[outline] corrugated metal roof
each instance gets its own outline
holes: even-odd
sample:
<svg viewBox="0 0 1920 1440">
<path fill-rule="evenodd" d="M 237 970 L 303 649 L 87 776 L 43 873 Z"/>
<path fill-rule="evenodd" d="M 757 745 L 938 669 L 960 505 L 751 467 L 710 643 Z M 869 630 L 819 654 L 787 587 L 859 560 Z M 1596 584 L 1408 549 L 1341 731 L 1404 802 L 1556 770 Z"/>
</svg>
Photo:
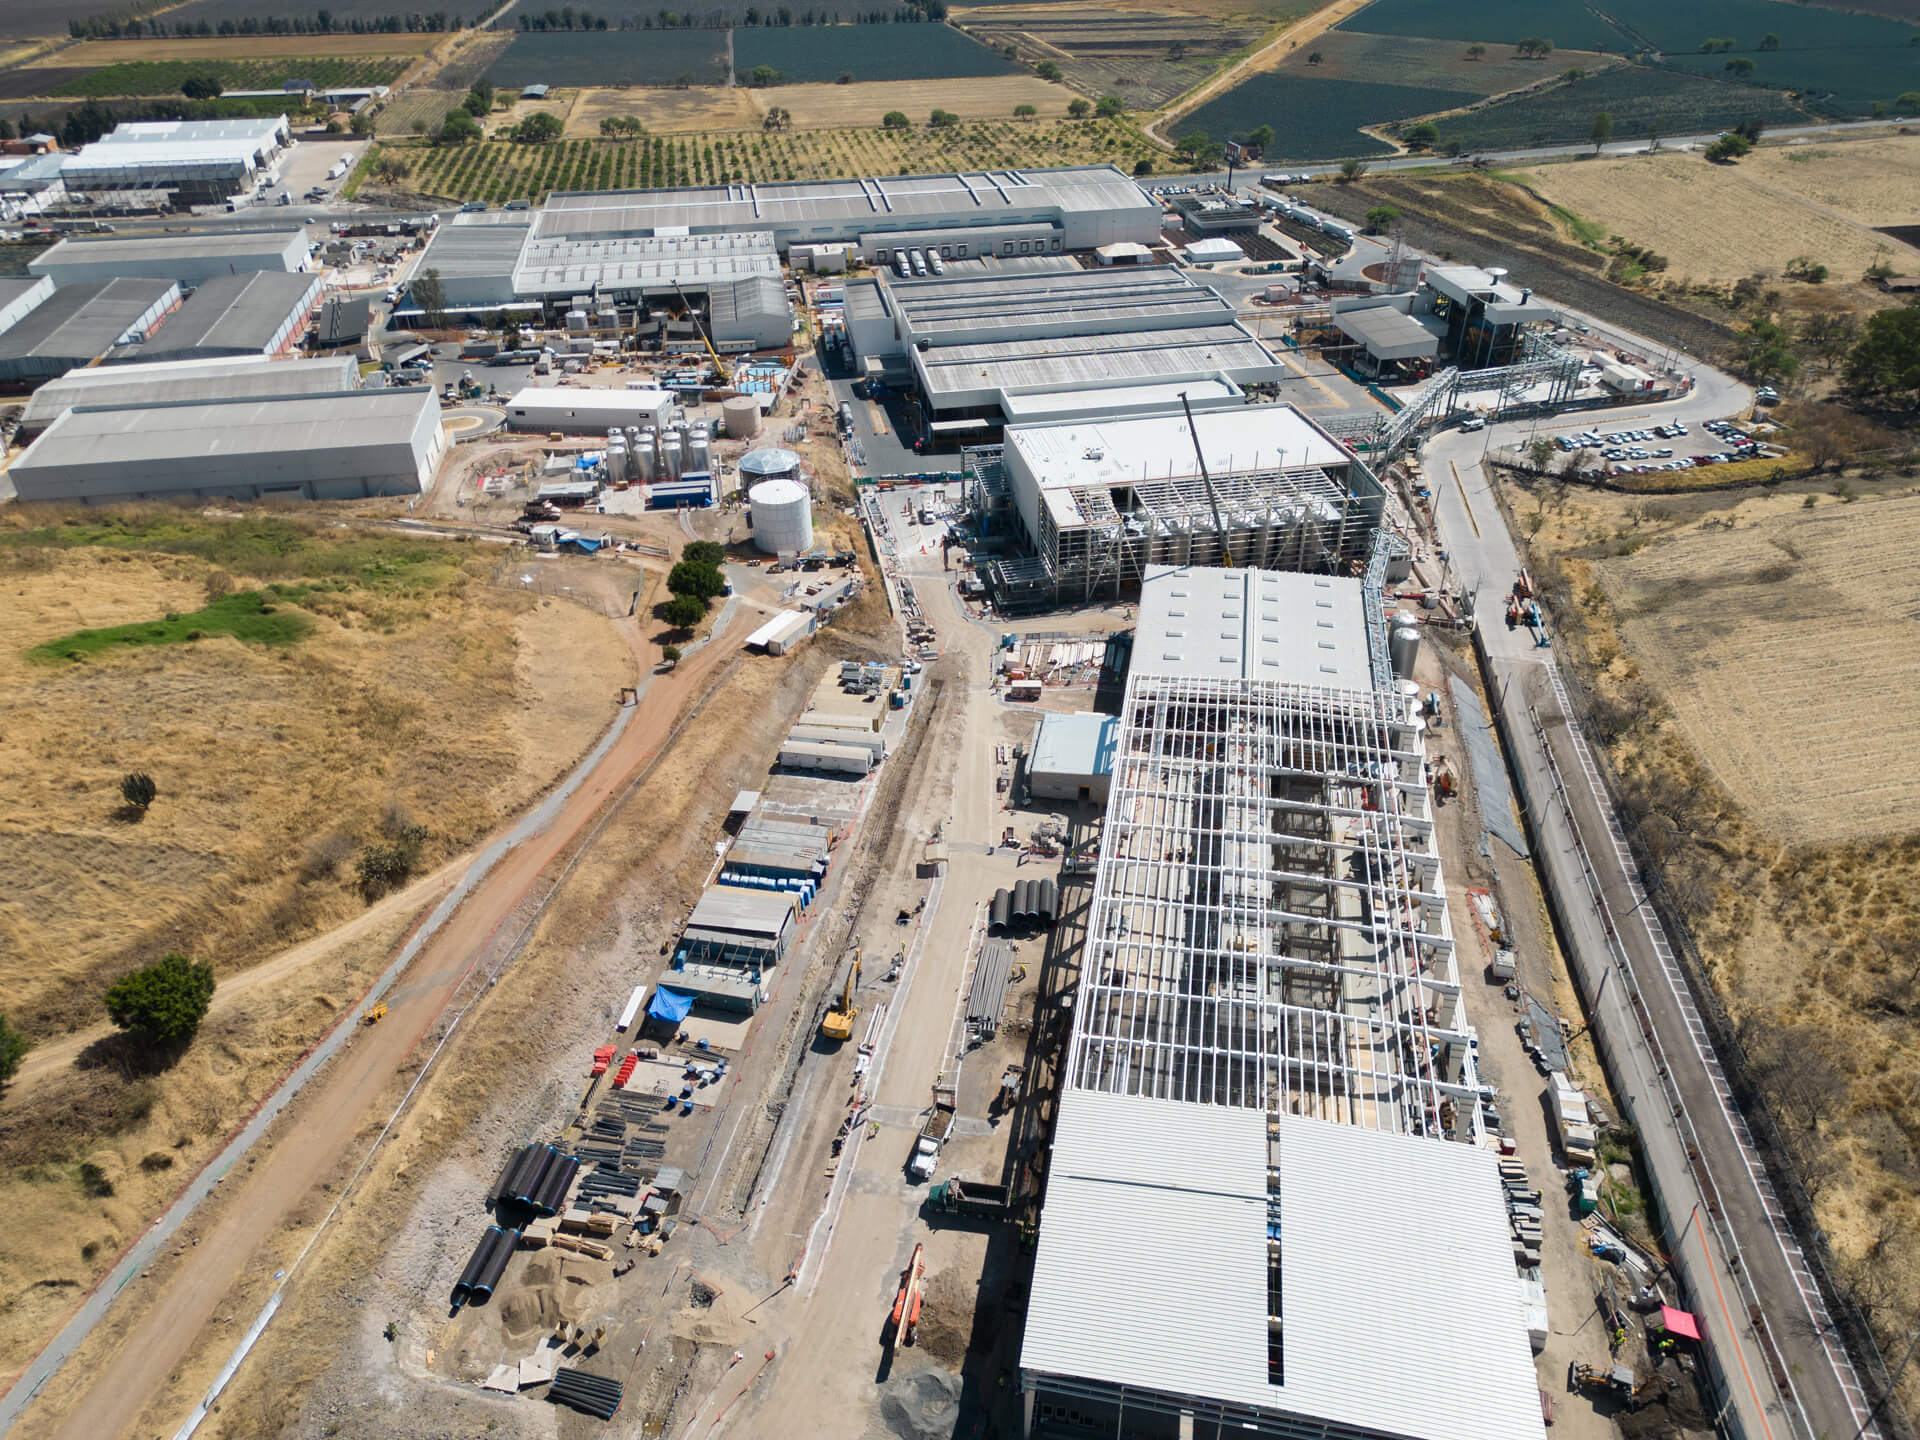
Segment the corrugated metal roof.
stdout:
<svg viewBox="0 0 1920 1440">
<path fill-rule="evenodd" d="M 85 362 L 103 356 L 137 322 L 178 288 L 174 281 L 151 278 L 120 278 L 63 287 L 0 336 L 0 360 L 29 356 L 48 356 Z"/>
<path fill-rule="evenodd" d="M 13 465 L 16 472 L 40 465 L 138 465 L 143 461 L 187 457 L 244 454 L 275 455 L 303 450 L 328 451 L 409 443 L 425 411 L 439 411 L 430 388 L 354 391 L 329 395 L 137 406 L 109 409 L 75 408 L 59 418 Z"/>
<path fill-rule="evenodd" d="M 304 258 L 305 242 L 304 230 L 286 229 L 158 236 L 93 237 L 70 237 L 60 240 L 28 265 L 33 273 L 46 273 L 67 265 L 135 264 L 184 259 L 201 260 L 213 257 L 235 261 L 277 259 L 295 250 Z"/>
<path fill-rule="evenodd" d="M 23 429 L 35 432 L 75 405 L 106 406 L 316 393 L 354 389 L 358 381 L 355 359 L 350 354 L 327 358 L 271 360 L 264 356 L 143 363 L 74 370 L 41 386 L 29 400 L 22 423 Z"/>
<path fill-rule="evenodd" d="M 1150 567 L 1143 583 L 1131 668 L 1136 673 L 1266 680 L 1360 690 L 1371 688 L 1364 587 L 1358 579 L 1302 573 L 1197 567 Z"/>
<path fill-rule="evenodd" d="M 1279 379 L 1287 373 L 1273 353 L 1235 322 L 1161 330 L 1131 330 L 1101 335 L 1007 340 L 986 344 L 939 347 L 929 352 L 910 352 L 934 395 L 979 390 L 1054 389 L 1127 380 L 1151 381 L 1224 372 L 1237 377 Z"/>
<path fill-rule="evenodd" d="M 212 277 L 204 282 L 137 352 L 154 360 L 183 357 L 197 351 L 266 352 L 283 330 L 315 304 L 323 285 L 319 274 L 252 271 Z"/>
<path fill-rule="evenodd" d="M 753 890 L 714 885 L 704 892 L 688 921 L 688 926 L 712 931 L 774 938 L 782 934 L 793 918 L 794 897 L 783 892 Z"/>
<path fill-rule="evenodd" d="M 437 271 L 442 281 L 502 278 L 510 281 L 533 223 L 533 212 L 477 212 L 454 215 L 452 221 L 437 228 L 414 272 L 416 278 L 430 269 Z"/>
<path fill-rule="evenodd" d="M 630 237 L 579 240 L 560 237 L 529 238 L 512 272 L 515 294 L 572 296 L 590 293 L 597 286 L 605 290 L 668 289 L 676 283 L 701 290 L 753 277 L 770 277 L 779 285 L 780 260 L 770 231 L 744 231 L 713 234 Z"/>
<path fill-rule="evenodd" d="M 1336 311 L 1333 318 L 1336 325 L 1343 333 L 1359 342 L 1380 359 L 1430 357 L 1437 353 L 1438 337 L 1412 318 L 1387 305 Z"/>
<path fill-rule="evenodd" d="M 1277 1146 L 1270 1152 L 1263 1111 L 1068 1090 L 1062 1098 L 1021 1358 L 1023 1370 L 1207 1399 L 1414 1440 L 1539 1440 L 1544 1434 L 1494 1157 L 1480 1149 L 1284 1114 L 1276 1116 Z M 1284 1384 L 1268 1384 L 1268 1163 L 1278 1167 Z"/>
</svg>

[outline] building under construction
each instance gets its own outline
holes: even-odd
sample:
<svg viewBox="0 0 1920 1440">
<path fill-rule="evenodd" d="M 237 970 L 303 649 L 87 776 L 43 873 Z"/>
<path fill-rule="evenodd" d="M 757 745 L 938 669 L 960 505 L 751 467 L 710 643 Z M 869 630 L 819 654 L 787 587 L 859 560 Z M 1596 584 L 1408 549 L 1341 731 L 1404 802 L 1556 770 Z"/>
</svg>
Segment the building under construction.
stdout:
<svg viewBox="0 0 1920 1440">
<path fill-rule="evenodd" d="M 1005 553 L 985 568 L 998 605 L 1009 613 L 1136 595 L 1152 566 L 1222 565 L 1359 576 L 1373 554 L 1383 515 L 1384 490 L 1353 452 L 1292 406 L 1238 404 L 1225 408 L 1012 428 L 1003 446 L 967 451 L 972 502 L 983 534 L 1000 537 Z"/>
<path fill-rule="evenodd" d="M 1543 1430 L 1496 1155 L 1486 1144 L 1472 1031 L 1466 1025 L 1417 716 L 1367 639 L 1379 592 L 1343 577 L 1182 568 L 1149 576 L 1125 696 L 1074 1004 L 1020 1365 L 1026 1432 L 1222 1439 L 1229 1434 L 1336 1440 L 1540 1440 Z"/>
</svg>

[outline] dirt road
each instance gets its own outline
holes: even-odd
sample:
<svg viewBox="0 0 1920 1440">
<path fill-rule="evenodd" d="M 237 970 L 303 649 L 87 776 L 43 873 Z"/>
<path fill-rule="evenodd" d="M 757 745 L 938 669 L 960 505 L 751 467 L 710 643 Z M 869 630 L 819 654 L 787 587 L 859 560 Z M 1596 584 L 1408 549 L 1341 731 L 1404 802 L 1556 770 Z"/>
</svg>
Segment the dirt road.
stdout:
<svg viewBox="0 0 1920 1440">
<path fill-rule="evenodd" d="M 93 1383 L 87 1385 L 57 1424 L 29 1412 L 30 1432 L 80 1440 L 127 1433 L 194 1346 L 227 1292 L 255 1254 L 310 1192 L 338 1163 L 381 1095 L 412 1057 L 489 940 L 571 842 L 668 739 L 676 719 L 734 654 L 730 643 L 708 643 L 673 672 L 654 678 L 625 730 L 543 830 L 507 853 L 421 952 L 388 997 L 384 1023 L 363 1031 L 312 1084 L 266 1154 L 247 1172 L 233 1173 L 219 1214 L 111 1353 L 91 1355 Z M 622 624 L 643 670 L 650 670 L 660 654 L 635 625 Z M 736 640 L 748 616 L 728 628 Z"/>
<path fill-rule="evenodd" d="M 1372 0 L 1337 0 L 1284 29 L 1267 44 L 1174 101 L 1170 107 L 1145 128 L 1149 136 L 1164 143 L 1172 143 L 1164 131 L 1183 116 L 1254 75 L 1276 68 L 1293 51 L 1363 9 Z"/>
</svg>

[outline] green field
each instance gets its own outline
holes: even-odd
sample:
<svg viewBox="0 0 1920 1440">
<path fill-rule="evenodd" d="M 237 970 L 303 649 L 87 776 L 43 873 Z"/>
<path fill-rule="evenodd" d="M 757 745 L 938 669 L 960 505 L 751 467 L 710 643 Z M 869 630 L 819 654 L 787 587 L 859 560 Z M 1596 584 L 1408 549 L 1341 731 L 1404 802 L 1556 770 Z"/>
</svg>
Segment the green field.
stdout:
<svg viewBox="0 0 1920 1440">
<path fill-rule="evenodd" d="M 1613 117 L 1615 139 L 1629 140 L 1655 133 L 1662 136 L 1714 132 L 1754 119 L 1773 126 L 1807 121 L 1808 115 L 1780 92 L 1714 81 L 1657 67 L 1623 66 L 1538 94 L 1527 95 L 1437 122 L 1442 142 L 1457 141 L 1467 150 L 1490 150 L 1587 141 L 1596 115 L 1605 112 Z"/>
<path fill-rule="evenodd" d="M 1378 0 L 1338 27 L 1345 31 L 1507 45 L 1531 36 L 1552 39 L 1557 50 L 1586 49 L 1625 54 L 1656 54 L 1663 63 L 1703 75 L 1731 76 L 1728 65 L 1750 60 L 1754 69 L 1740 78 L 1754 87 L 1802 91 L 1826 108 L 1856 113 L 1920 86 L 1920 27 L 1893 19 L 1772 0 L 1610 0 L 1603 8 L 1569 7 L 1556 0 L 1469 0 L 1443 8 L 1426 0 Z M 1709 40 L 1733 42 L 1730 48 L 1703 54 L 1701 46 Z"/>
<path fill-rule="evenodd" d="M 1508 46 L 1492 46 L 1480 59 L 1469 58 L 1466 45 L 1414 37 L 1333 30 L 1316 39 L 1309 48 L 1290 55 L 1279 68 L 1281 72 L 1306 79 L 1374 81 L 1389 76 L 1394 85 L 1492 95 L 1557 77 L 1573 66 L 1593 71 L 1618 62 L 1618 58 L 1595 52 L 1559 50 L 1544 58 L 1520 58 Z M 1320 56 L 1318 63 L 1309 62 L 1312 55 Z"/>
<path fill-rule="evenodd" d="M 489 69 L 488 78 L 496 87 L 517 91 L 530 84 L 574 87 L 719 83 L 725 79 L 726 30 L 586 31 L 517 34 L 502 56 Z"/>
<path fill-rule="evenodd" d="M 156 621 L 79 631 L 30 649 L 29 658 L 41 661 L 78 660 L 107 650 L 188 643 L 213 635 L 228 635 L 250 643 L 285 647 L 297 641 L 312 627 L 310 617 L 277 606 L 278 595 L 249 590 L 229 594 L 196 611 L 172 614 Z"/>
<path fill-rule="evenodd" d="M 1199 128 L 1217 141 L 1270 124 L 1277 137 L 1262 158 L 1268 163 L 1307 162 L 1392 153 L 1392 148 L 1359 132 L 1359 125 L 1390 121 L 1464 105 L 1482 97 L 1476 92 L 1312 77 L 1280 71 L 1258 75 L 1184 117 L 1175 128 L 1181 136 Z"/>
<path fill-rule="evenodd" d="M 735 73 L 742 78 L 763 64 L 779 72 L 786 83 L 831 83 L 845 72 L 856 81 L 921 80 L 1014 73 L 1019 67 L 980 43 L 944 24 L 872 24 L 805 27 L 752 27 L 733 31 Z"/>
<path fill-rule="evenodd" d="M 177 95 L 183 82 L 192 77 L 214 77 L 226 90 L 277 89 L 290 79 L 310 80 L 318 87 L 381 85 L 390 83 L 405 70 L 415 56 L 370 56 L 360 57 L 129 61 L 103 67 L 64 80 L 46 94 L 81 97 Z"/>
</svg>

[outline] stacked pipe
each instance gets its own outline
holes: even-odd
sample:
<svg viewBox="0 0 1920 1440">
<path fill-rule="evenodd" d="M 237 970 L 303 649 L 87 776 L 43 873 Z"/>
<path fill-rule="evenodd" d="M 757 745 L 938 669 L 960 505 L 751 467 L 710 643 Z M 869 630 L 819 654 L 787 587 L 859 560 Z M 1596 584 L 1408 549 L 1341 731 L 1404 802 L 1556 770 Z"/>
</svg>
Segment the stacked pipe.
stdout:
<svg viewBox="0 0 1920 1440">
<path fill-rule="evenodd" d="M 473 1285 L 485 1268 L 493 1249 L 504 1232 L 499 1226 L 488 1226 L 452 1291 L 453 1303 L 455 1308 L 467 1302 L 472 1296 Z"/>
<path fill-rule="evenodd" d="M 604 1420 L 611 1420 L 619 1408 L 622 1400 L 622 1385 L 619 1381 L 570 1368 L 560 1368 L 556 1372 L 548 1392 L 548 1399 Z"/>
<path fill-rule="evenodd" d="M 1040 922 L 1047 927 L 1052 927 L 1058 920 L 1058 889 L 1056 881 L 1049 879 L 1040 880 L 1037 906 Z"/>
<path fill-rule="evenodd" d="M 1034 882 L 1030 880 L 1019 880 L 1014 888 L 1013 917 L 1016 923 L 1025 926 L 1032 926 L 1037 918 L 1033 897 Z"/>
<path fill-rule="evenodd" d="M 1011 893 L 1007 888 L 997 889 L 991 902 L 989 918 L 989 933 L 997 934 L 1005 931 L 1011 923 Z"/>
<path fill-rule="evenodd" d="M 520 1148 L 511 1154 L 506 1164 L 487 1196 L 489 1205 L 496 1205 L 503 1200 L 519 1200 L 548 1147 L 529 1145 Z"/>
<path fill-rule="evenodd" d="M 495 1242 L 471 1287 L 470 1296 L 474 1304 L 484 1303 L 490 1299 L 504 1272 L 509 1260 L 518 1247 L 522 1233 L 517 1227 L 503 1230 Z"/>
</svg>

